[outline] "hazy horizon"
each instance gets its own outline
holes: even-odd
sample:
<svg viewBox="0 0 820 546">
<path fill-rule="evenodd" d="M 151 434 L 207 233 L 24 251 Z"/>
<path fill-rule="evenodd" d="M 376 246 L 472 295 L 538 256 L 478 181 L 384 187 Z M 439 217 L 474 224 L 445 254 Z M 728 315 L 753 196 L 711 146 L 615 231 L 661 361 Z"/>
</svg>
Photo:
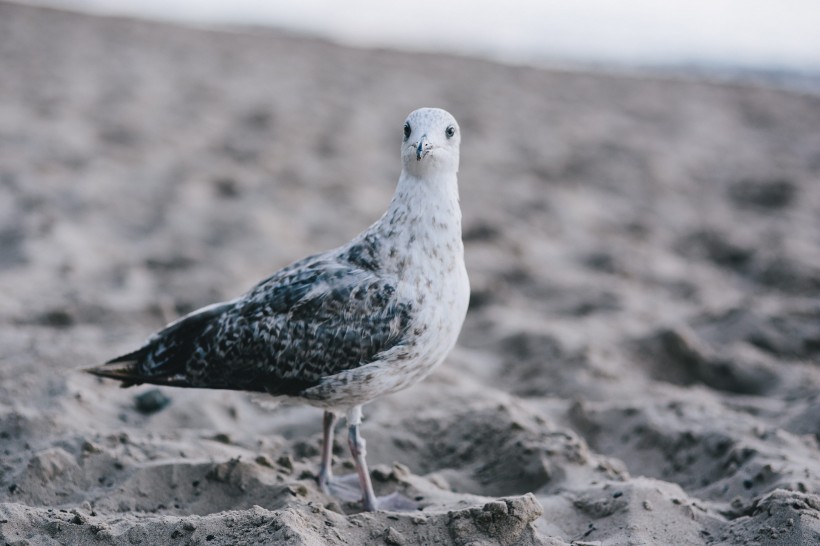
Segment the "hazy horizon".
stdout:
<svg viewBox="0 0 820 546">
<path fill-rule="evenodd" d="M 451 0 L 446 2 L 421 0 L 399 6 L 367 0 L 350 0 L 342 4 L 324 0 L 314 0 L 276 5 L 255 0 L 180 0 L 170 3 L 157 0 L 54 0 L 25 2 L 106 14 L 126 15 L 197 24 L 217 25 L 234 24 L 270 26 L 309 34 L 357 46 L 398 48 L 403 50 L 462 53 L 511 62 L 537 63 L 565 61 L 608 65 L 726 67 L 748 70 L 774 70 L 820 73 L 820 3 L 810 0 L 787 0 L 783 2 L 729 0 L 702 2 L 670 0 L 661 5 L 647 0 L 627 0 L 616 3 L 599 0 L 581 0 L 573 2 L 540 2 L 532 0 L 514 0 L 501 9 L 495 4 Z"/>
</svg>

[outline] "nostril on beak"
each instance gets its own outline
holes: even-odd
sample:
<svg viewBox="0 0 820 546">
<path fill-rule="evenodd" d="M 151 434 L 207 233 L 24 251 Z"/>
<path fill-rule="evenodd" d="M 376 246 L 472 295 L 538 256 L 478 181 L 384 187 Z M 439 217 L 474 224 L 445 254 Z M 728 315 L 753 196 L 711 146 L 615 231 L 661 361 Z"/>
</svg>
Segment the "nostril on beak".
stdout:
<svg viewBox="0 0 820 546">
<path fill-rule="evenodd" d="M 429 143 L 426 135 L 423 135 L 420 139 L 417 145 L 416 151 L 417 161 L 420 160 L 428 153 L 431 146 Z"/>
</svg>

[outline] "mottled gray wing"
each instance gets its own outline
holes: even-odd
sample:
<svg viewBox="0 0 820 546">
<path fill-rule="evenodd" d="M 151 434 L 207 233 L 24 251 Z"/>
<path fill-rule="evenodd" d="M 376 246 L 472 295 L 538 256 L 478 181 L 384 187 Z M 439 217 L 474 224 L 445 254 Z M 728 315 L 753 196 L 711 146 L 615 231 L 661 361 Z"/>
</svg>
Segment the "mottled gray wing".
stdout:
<svg viewBox="0 0 820 546">
<path fill-rule="evenodd" d="M 394 280 L 345 262 L 308 258 L 281 271 L 260 284 L 239 300 L 215 307 L 213 312 L 196 314 L 173 325 L 153 338 L 143 350 L 141 376 L 164 376 L 167 383 L 199 387 L 239 389 L 268 392 L 275 394 L 295 394 L 318 383 L 320 379 L 371 362 L 377 354 L 401 343 L 410 322 L 411 304 L 398 300 Z"/>
</svg>

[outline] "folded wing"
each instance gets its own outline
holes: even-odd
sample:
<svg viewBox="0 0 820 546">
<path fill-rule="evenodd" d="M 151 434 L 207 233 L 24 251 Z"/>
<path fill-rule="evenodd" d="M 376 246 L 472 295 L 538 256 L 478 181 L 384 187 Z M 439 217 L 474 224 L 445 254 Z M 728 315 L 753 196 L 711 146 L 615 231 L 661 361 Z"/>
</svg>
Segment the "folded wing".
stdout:
<svg viewBox="0 0 820 546">
<path fill-rule="evenodd" d="M 411 319 L 412 305 L 397 298 L 395 281 L 349 263 L 314 256 L 286 268 L 261 283 L 241 298 L 201 309 L 171 324 L 156 334 L 139 350 L 117 358 L 102 366 L 88 370 L 92 373 L 121 380 L 125 386 L 137 383 L 152 383 L 181 386 L 235 389 L 266 392 L 279 395 L 297 395 L 303 390 L 315 385 L 323 378 L 370 363 L 382 352 L 402 343 Z"/>
</svg>

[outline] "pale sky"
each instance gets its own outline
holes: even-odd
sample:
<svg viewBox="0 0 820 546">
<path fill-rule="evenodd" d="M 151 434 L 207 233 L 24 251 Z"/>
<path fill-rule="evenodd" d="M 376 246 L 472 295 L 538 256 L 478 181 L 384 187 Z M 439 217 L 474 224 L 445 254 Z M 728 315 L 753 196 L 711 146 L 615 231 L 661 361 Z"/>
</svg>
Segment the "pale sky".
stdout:
<svg viewBox="0 0 820 546">
<path fill-rule="evenodd" d="M 409 3 L 372 0 L 307 0 L 288 2 L 269 0 L 44 0 L 51 5 L 70 5 L 96 12 L 135 15 L 201 24 L 236 23 L 270 25 L 313 34 L 355 45 L 476 54 L 492 58 L 522 62 L 545 60 L 572 60 L 632 63 L 718 63 L 757 68 L 772 67 L 820 71 L 820 0 L 509 0 L 502 2 L 458 0 L 413 0 Z"/>
</svg>

